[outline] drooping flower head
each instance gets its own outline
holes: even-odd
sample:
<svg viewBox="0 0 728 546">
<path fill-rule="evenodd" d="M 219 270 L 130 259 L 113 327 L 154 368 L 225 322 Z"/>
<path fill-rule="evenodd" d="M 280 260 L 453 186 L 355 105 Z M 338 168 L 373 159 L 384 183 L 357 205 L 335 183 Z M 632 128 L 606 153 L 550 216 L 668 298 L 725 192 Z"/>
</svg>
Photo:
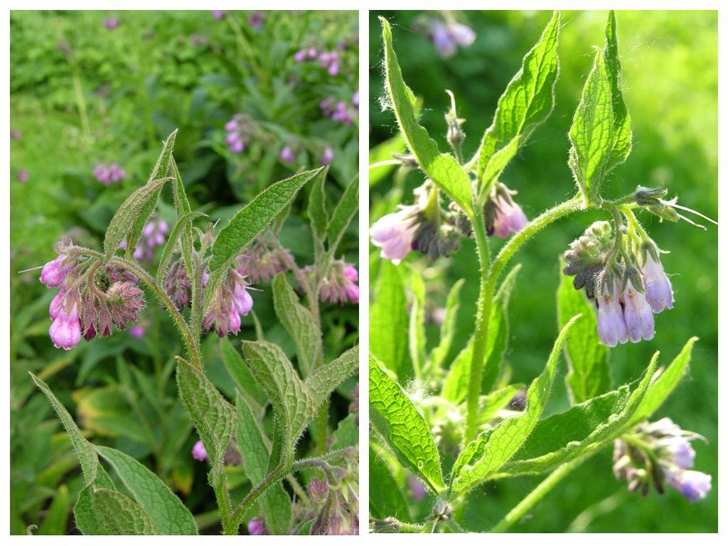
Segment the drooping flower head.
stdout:
<svg viewBox="0 0 728 546">
<path fill-rule="evenodd" d="M 415 21 L 413 26 L 416 31 L 426 35 L 433 44 L 441 57 L 446 59 L 452 57 L 457 51 L 459 47 L 466 48 L 471 46 L 474 42 L 476 38 L 476 34 L 471 27 L 461 23 L 456 22 L 448 12 L 444 12 L 444 18 L 427 16 L 422 17 Z"/>
<path fill-rule="evenodd" d="M 229 268 L 225 277 L 215 291 L 210 309 L 203 320 L 203 329 L 209 332 L 214 330 L 221 338 L 226 336 L 230 333 L 237 334 L 241 326 L 241 316 L 247 316 L 253 305 L 253 301 L 247 289 L 249 285 L 242 275 L 235 269 Z"/>
<path fill-rule="evenodd" d="M 50 328 L 49 333 L 55 347 L 69 350 L 76 346 L 81 340 L 81 330 L 78 311 L 78 306 L 74 302 L 70 312 L 66 312 L 62 306 L 58 306 L 55 317 Z"/>
<path fill-rule="evenodd" d="M 417 229 L 416 214 L 416 207 L 403 207 L 399 211 L 384 216 L 374 223 L 370 229 L 370 233 L 372 244 L 381 249 L 381 257 L 390 260 L 396 265 L 405 258 L 412 249 L 412 240 Z"/>
<path fill-rule="evenodd" d="M 53 260 L 44 265 L 41 271 L 40 282 L 44 284 L 49 288 L 57 288 L 63 283 L 71 267 L 70 265 L 65 265 L 68 257 L 64 254 L 60 254 Z"/>
<path fill-rule="evenodd" d="M 235 154 L 240 153 L 244 150 L 247 143 L 256 136 L 257 129 L 255 123 L 250 117 L 244 114 L 237 114 L 230 119 L 225 125 L 226 136 L 225 141 L 228 146 L 230 151 Z"/>
<path fill-rule="evenodd" d="M 333 260 L 326 275 L 322 280 L 320 286 L 320 299 L 323 301 L 343 305 L 347 303 L 358 303 L 359 299 L 359 288 L 355 281 L 359 278 L 355 267 L 342 260 Z"/>
<path fill-rule="evenodd" d="M 609 347 L 614 347 L 620 343 L 626 343 L 628 339 L 628 332 L 624 314 L 620 299 L 616 280 L 612 277 L 602 282 L 597 301 L 598 312 L 597 327 L 597 332 L 602 342 Z"/>
<path fill-rule="evenodd" d="M 507 238 L 510 233 L 517 233 L 525 227 L 528 221 L 520 206 L 512 198 L 513 192 L 507 188 L 504 184 L 498 183 L 495 187 L 493 193 L 486 203 L 485 208 L 485 217 L 486 231 L 489 236 L 495 235 L 500 238 Z"/>
<path fill-rule="evenodd" d="M 643 259 L 641 268 L 642 276 L 642 280 L 645 290 L 646 299 L 654 313 L 660 313 L 666 309 L 672 309 L 674 300 L 672 286 L 669 279 L 665 273 L 663 266 L 659 258 L 659 252 L 654 244 L 648 243 L 644 246 L 642 255 Z"/>
<path fill-rule="evenodd" d="M 268 282 L 279 273 L 284 272 L 288 270 L 288 264 L 293 262 L 293 258 L 287 249 L 273 247 L 267 243 L 265 237 L 259 237 L 246 249 L 245 253 L 237 257 L 238 265 L 238 272 L 248 281 L 253 284 L 259 284 Z"/>
</svg>

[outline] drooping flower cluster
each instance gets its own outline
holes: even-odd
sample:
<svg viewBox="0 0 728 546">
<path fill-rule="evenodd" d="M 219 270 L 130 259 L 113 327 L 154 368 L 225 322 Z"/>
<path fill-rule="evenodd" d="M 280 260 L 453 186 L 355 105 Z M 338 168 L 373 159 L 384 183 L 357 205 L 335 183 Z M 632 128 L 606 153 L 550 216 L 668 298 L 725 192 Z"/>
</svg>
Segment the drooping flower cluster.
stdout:
<svg viewBox="0 0 728 546">
<path fill-rule="evenodd" d="M 358 92 L 352 98 L 351 105 L 344 100 L 338 100 L 333 96 L 329 96 L 320 102 L 319 105 L 323 115 L 330 118 L 334 121 L 342 123 L 348 126 L 352 124 L 358 117 Z"/>
<path fill-rule="evenodd" d="M 330 76 L 335 76 L 339 74 L 340 60 L 340 56 L 337 50 L 329 51 L 320 51 L 314 47 L 306 47 L 308 48 L 303 48 L 296 52 L 293 57 L 296 62 L 302 62 L 318 60 L 321 67 L 325 69 Z"/>
<path fill-rule="evenodd" d="M 246 250 L 245 254 L 238 256 L 238 273 L 244 277 L 252 284 L 258 284 L 268 282 L 279 273 L 284 272 L 288 270 L 288 264 L 293 262 L 293 258 L 287 249 L 279 248 L 273 248 L 266 242 L 264 237 L 260 237 L 253 242 Z"/>
<path fill-rule="evenodd" d="M 322 280 L 320 286 L 320 292 L 319 296 L 321 301 L 342 305 L 349 303 L 359 303 L 359 288 L 356 283 L 358 280 L 358 270 L 352 265 L 347 263 L 343 260 L 336 260 L 332 262 L 326 275 Z M 310 273 L 310 269 L 305 269 Z"/>
<path fill-rule="evenodd" d="M 240 153 L 244 150 L 246 145 L 254 136 L 257 128 L 251 118 L 244 114 L 236 114 L 225 125 L 226 136 L 225 141 L 232 153 Z"/>
<path fill-rule="evenodd" d="M 154 258 L 154 248 L 165 245 L 166 236 L 169 230 L 169 227 L 166 221 L 162 219 L 152 219 L 145 225 L 139 238 L 135 246 L 133 256 L 135 260 L 139 260 L 143 259 L 150 260 Z M 126 249 L 127 245 L 126 238 L 120 244 L 121 249 Z"/>
<path fill-rule="evenodd" d="M 93 173 L 94 177 L 100 182 L 105 185 L 108 186 L 114 183 L 122 181 L 126 177 L 126 173 L 124 169 L 116 163 L 109 164 L 99 164 L 94 168 Z"/>
<path fill-rule="evenodd" d="M 78 344 L 83 336 L 88 342 L 98 334 L 105 338 L 112 334 L 113 327 L 123 330 L 137 321 L 139 312 L 145 307 L 144 297 L 135 277 L 124 270 L 112 265 L 100 267 L 97 261 L 90 259 L 82 260 L 72 253 L 72 246 L 60 248 L 58 257 L 45 265 L 42 269 L 40 279 L 49 288 L 60 288 L 50 305 L 49 312 L 52 323 L 49 333 L 55 347 L 69 350 Z"/>
<path fill-rule="evenodd" d="M 220 284 L 214 294 L 210 308 L 203 320 L 203 329 L 208 332 L 215 331 L 221 339 L 230 333 L 237 334 L 241 326 L 241 319 L 249 314 L 253 306 L 253 300 L 248 291 L 248 284 L 242 275 L 235 269 L 229 267 L 225 278 Z"/>
<path fill-rule="evenodd" d="M 512 233 L 516 233 L 522 230 L 529 221 L 518 204 L 514 201 L 512 197 L 515 193 L 509 189 L 503 183 L 496 183 L 492 193 L 485 205 L 484 212 L 486 231 L 489 236 L 495 236 L 505 239 Z"/>
<path fill-rule="evenodd" d="M 448 12 L 443 12 L 444 18 L 425 16 L 420 18 L 413 23 L 413 28 L 418 32 L 426 35 L 433 44 L 442 58 L 451 58 L 457 51 L 458 47 L 466 48 L 471 46 L 474 42 L 476 38 L 476 34 L 473 29 L 464 24 L 456 22 Z"/>
<path fill-rule="evenodd" d="M 266 13 L 262 11 L 254 11 L 248 18 L 248 24 L 254 28 L 261 29 L 267 17 Z"/>
<path fill-rule="evenodd" d="M 672 308 L 674 299 L 671 284 L 660 261 L 658 247 L 644 235 L 640 236 L 631 232 L 615 237 L 612 226 L 609 222 L 596 222 L 585 231 L 584 235 L 575 240 L 565 254 L 567 262 L 564 273 L 575 277 L 574 284 L 576 289 L 585 288 L 587 296 L 594 299 L 598 312 L 597 333 L 604 344 L 613 347 L 620 343 L 635 342 L 653 339 L 655 332 L 654 314 Z"/>
<path fill-rule="evenodd" d="M 614 471 L 616 478 L 627 481 L 630 492 L 639 491 L 646 496 L 652 483 L 659 494 L 663 494 L 665 482 L 673 487 L 691 502 L 704 499 L 711 488 L 711 476 L 701 472 L 693 470 L 695 455 L 691 442 L 702 437 L 694 433 L 683 430 L 668 417 L 652 423 L 646 422 L 639 425 L 632 431 L 614 442 Z"/>
<path fill-rule="evenodd" d="M 119 25 L 121 20 L 117 17 L 111 17 L 109 18 L 105 18 L 102 20 L 102 24 L 107 30 L 112 31 L 116 29 Z"/>
<path fill-rule="evenodd" d="M 217 20 L 221 20 L 226 17 L 227 13 L 226 11 L 222 10 L 210 10 L 211 15 Z"/>
<path fill-rule="evenodd" d="M 386 215 L 378 220 L 370 229 L 372 245 L 382 249 L 381 256 L 397 264 L 406 257 L 411 250 L 417 250 L 433 259 L 442 256 L 448 256 L 459 248 L 459 237 L 464 234 L 457 227 L 457 215 L 450 210 L 444 212 L 439 205 L 438 190 L 428 181 L 414 191 L 415 204 L 407 206 L 401 206 L 397 212 Z"/>
</svg>

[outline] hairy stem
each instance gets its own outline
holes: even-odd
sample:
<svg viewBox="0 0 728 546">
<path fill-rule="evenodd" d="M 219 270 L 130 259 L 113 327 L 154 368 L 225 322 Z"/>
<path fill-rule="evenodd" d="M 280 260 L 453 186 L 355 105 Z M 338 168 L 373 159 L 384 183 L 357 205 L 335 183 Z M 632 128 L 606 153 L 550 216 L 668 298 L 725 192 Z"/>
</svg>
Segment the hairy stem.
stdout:
<svg viewBox="0 0 728 546">
<path fill-rule="evenodd" d="M 514 235 L 501 250 L 488 270 L 484 272 L 483 266 L 488 264 L 482 258 L 484 244 L 480 239 L 485 237 L 484 226 L 479 222 L 473 223 L 481 264 L 481 287 L 478 304 L 478 313 L 476 319 L 476 328 L 474 336 L 473 355 L 468 388 L 465 444 L 475 439 L 477 431 L 478 400 L 480 393 L 485 354 L 488 336 L 490 312 L 498 280 L 505 267 L 518 249 L 538 232 L 555 221 L 576 211 L 584 208 L 583 199 L 579 195 L 541 214 L 526 225 L 523 230 Z"/>
<path fill-rule="evenodd" d="M 499 533 L 507 531 L 512 525 L 516 523 L 531 509 L 541 500 L 566 476 L 588 458 L 588 456 L 575 459 L 562 465 L 553 472 L 532 491 L 498 523 L 492 528 L 490 532 Z"/>
</svg>

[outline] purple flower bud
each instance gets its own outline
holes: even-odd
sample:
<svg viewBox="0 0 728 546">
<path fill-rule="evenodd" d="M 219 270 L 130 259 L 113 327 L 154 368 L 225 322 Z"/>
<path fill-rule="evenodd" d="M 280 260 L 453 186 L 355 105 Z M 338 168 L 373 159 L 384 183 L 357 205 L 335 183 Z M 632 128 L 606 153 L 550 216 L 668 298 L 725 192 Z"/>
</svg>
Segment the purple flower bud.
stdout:
<svg viewBox="0 0 728 546">
<path fill-rule="evenodd" d="M 504 198 L 500 194 L 496 200 L 497 211 L 493 226 L 495 235 L 501 238 L 507 238 L 510 232 L 516 233 L 524 228 L 528 221 L 520 206 L 509 197 Z"/>
<path fill-rule="evenodd" d="M 306 49 L 302 49 L 300 50 L 294 54 L 294 60 L 297 62 L 302 62 L 306 60 L 307 55 L 307 51 Z"/>
<path fill-rule="evenodd" d="M 622 300 L 624 304 L 624 319 L 629 336 L 632 342 L 636 343 L 643 339 L 648 340 L 654 338 L 654 319 L 651 307 L 648 303 L 644 294 L 636 290 L 633 286 L 631 280 L 628 280 L 622 295 Z"/>
<path fill-rule="evenodd" d="M 671 284 L 659 259 L 654 260 L 651 251 L 647 251 L 645 263 L 642 272 L 642 278 L 645 288 L 647 300 L 654 313 L 659 313 L 666 309 L 672 309 L 674 300 Z"/>
<path fill-rule="evenodd" d="M 707 494 L 711 489 L 711 484 L 712 480 L 711 476 L 698 471 L 684 470 L 674 472 L 669 474 L 668 479 L 669 484 L 679 491 L 687 499 L 692 502 L 706 498 Z"/>
<path fill-rule="evenodd" d="M 407 480 L 409 489 L 411 494 L 414 501 L 419 502 L 423 500 L 426 496 L 426 489 L 424 484 L 415 476 L 410 474 Z"/>
<path fill-rule="evenodd" d="M 220 20 L 224 18 L 226 15 L 226 11 L 222 10 L 210 10 L 210 11 L 212 15 L 216 20 Z"/>
<path fill-rule="evenodd" d="M 77 306 L 75 303 L 70 313 L 66 314 L 64 310 L 60 309 L 49 330 L 50 337 L 56 348 L 62 348 L 65 350 L 69 350 L 76 346 L 80 341 L 81 337 L 81 331 Z"/>
<path fill-rule="evenodd" d="M 675 437 L 670 439 L 670 440 L 665 447 L 668 452 L 673 463 L 679 467 L 685 469 L 693 468 L 696 454 L 689 441 L 683 437 Z"/>
<path fill-rule="evenodd" d="M 130 328 L 129 333 L 130 336 L 139 339 L 145 337 L 145 329 L 143 326 L 139 325 L 135 325 Z"/>
<path fill-rule="evenodd" d="M 233 153 L 241 153 L 244 149 L 244 144 L 242 140 L 238 139 L 231 144 L 230 145 L 230 151 Z"/>
<path fill-rule="evenodd" d="M 352 103 L 357 109 L 359 106 L 359 91 L 356 91 L 353 96 L 352 99 Z"/>
<path fill-rule="evenodd" d="M 450 33 L 446 24 L 440 21 L 434 21 L 431 30 L 431 39 L 440 56 L 444 58 L 448 58 L 454 55 L 457 50 L 456 42 Z"/>
<path fill-rule="evenodd" d="M 69 270 L 69 267 L 64 267 L 62 264 L 66 257 L 66 254 L 61 254 L 55 259 L 45 264 L 42 269 L 40 277 L 40 282 L 44 284 L 49 288 L 55 288 L 60 286 L 64 281 Z"/>
<path fill-rule="evenodd" d="M 328 68 L 327 72 L 328 72 L 329 76 L 335 77 L 334 76 L 338 75 L 339 71 L 339 65 L 338 61 L 334 61 Z"/>
<path fill-rule="evenodd" d="M 235 289 L 235 308 L 236 312 L 243 316 L 247 316 L 253 307 L 253 299 L 249 293 L 243 285 L 238 284 Z"/>
<path fill-rule="evenodd" d="M 52 321 L 58 317 L 62 311 L 62 303 L 65 295 L 65 291 L 62 287 L 59 292 L 54 298 L 51 303 L 49 309 L 49 314 Z"/>
<path fill-rule="evenodd" d="M 194 445 L 191 454 L 194 459 L 203 462 L 209 462 L 209 458 L 207 454 L 206 450 L 202 442 L 203 441 L 197 441 Z"/>
<path fill-rule="evenodd" d="M 345 291 L 346 295 L 350 302 L 355 303 L 359 303 L 359 289 L 358 285 L 352 283 L 345 287 Z"/>
<path fill-rule="evenodd" d="M 334 158 L 334 154 L 332 149 L 329 147 L 327 147 L 319 159 L 320 165 L 325 166 L 331 164 Z"/>
<path fill-rule="evenodd" d="M 307 51 L 307 55 L 308 59 L 313 60 L 317 58 L 319 54 L 317 49 L 313 47 L 309 47 Z"/>
<path fill-rule="evenodd" d="M 251 26 L 259 29 L 263 27 L 263 23 L 267 17 L 266 13 L 261 11 L 255 11 L 248 17 L 248 22 Z"/>
<path fill-rule="evenodd" d="M 241 325 L 241 320 L 240 316 L 237 311 L 234 309 L 230 311 L 229 320 L 229 331 L 235 335 L 239 333 Z"/>
<path fill-rule="evenodd" d="M 450 33 L 454 41 L 461 47 L 468 47 L 472 45 L 476 39 L 476 35 L 472 28 L 459 23 L 450 23 L 448 26 Z"/>
<path fill-rule="evenodd" d="M 226 137 L 226 143 L 230 146 L 241 140 L 239 136 L 236 132 L 230 132 Z"/>
<path fill-rule="evenodd" d="M 392 261 L 395 265 L 405 258 L 411 249 L 416 227 L 413 222 L 409 221 L 410 210 L 404 209 L 398 212 L 386 215 L 377 221 L 370 229 L 370 234 L 373 245 L 382 249 L 381 257 Z"/>
<path fill-rule="evenodd" d="M 604 286 L 601 294 L 598 298 L 598 315 L 597 332 L 599 337 L 604 344 L 610 347 L 614 347 L 619 343 L 626 343 L 628 338 L 624 315 L 621 306 L 617 297 L 615 297 L 616 289 L 613 285 L 610 287 Z"/>
<path fill-rule="evenodd" d="M 227 132 L 233 132 L 237 130 L 238 126 L 237 121 L 233 119 L 226 123 L 224 127 Z"/>
<path fill-rule="evenodd" d="M 286 163 L 294 163 L 296 159 L 296 155 L 290 146 L 285 146 L 280 153 L 280 160 Z"/>
<path fill-rule="evenodd" d="M 358 282 L 358 272 L 355 266 L 351 265 L 347 265 L 344 269 L 344 273 L 347 279 L 348 279 L 353 282 Z"/>
<path fill-rule="evenodd" d="M 263 518 L 261 517 L 257 517 L 250 520 L 247 525 L 248 533 L 251 535 L 268 535 L 268 531 Z"/>
<path fill-rule="evenodd" d="M 26 169 L 22 169 L 18 172 L 17 176 L 17 179 L 19 183 L 24 184 L 29 178 L 29 171 Z"/>
<path fill-rule="evenodd" d="M 120 20 L 116 17 L 112 17 L 110 18 L 106 18 L 102 20 L 102 24 L 106 29 L 111 31 L 115 30 L 118 26 L 120 22 Z"/>
</svg>

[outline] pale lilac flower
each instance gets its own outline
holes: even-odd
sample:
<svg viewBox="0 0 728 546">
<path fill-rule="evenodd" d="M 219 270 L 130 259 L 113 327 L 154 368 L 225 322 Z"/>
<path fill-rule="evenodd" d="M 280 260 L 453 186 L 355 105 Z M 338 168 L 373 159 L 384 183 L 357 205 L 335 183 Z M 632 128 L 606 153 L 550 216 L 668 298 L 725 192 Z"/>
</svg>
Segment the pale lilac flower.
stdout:
<svg viewBox="0 0 728 546">
<path fill-rule="evenodd" d="M 158 221 L 149 221 L 144 227 L 142 231 L 142 235 L 145 239 L 145 245 L 150 248 L 164 245 L 165 241 L 165 237 L 169 230 L 167 222 L 160 218 Z"/>
<path fill-rule="evenodd" d="M 602 294 L 597 297 L 598 310 L 598 315 L 597 332 L 599 337 L 604 344 L 610 347 L 614 347 L 619 343 L 626 343 L 628 338 L 627 328 L 623 311 L 616 293 L 616 288 L 613 283 L 612 286 L 603 286 Z"/>
<path fill-rule="evenodd" d="M 61 307 L 49 330 L 49 333 L 55 347 L 69 350 L 76 346 L 81 340 L 81 330 L 77 305 L 74 303 L 71 312 L 67 314 Z"/>
<path fill-rule="evenodd" d="M 10 136 L 12 140 L 19 140 L 21 137 L 21 133 L 19 130 L 15 129 L 11 129 Z"/>
<path fill-rule="evenodd" d="M 229 269 L 224 281 L 219 285 L 214 294 L 210 310 L 203 320 L 203 329 L 208 332 L 215 330 L 219 337 L 224 337 L 230 333 L 238 334 L 241 324 L 241 315 L 246 316 L 252 308 L 253 301 L 246 289 L 248 284 L 240 273 L 234 269 Z"/>
<path fill-rule="evenodd" d="M 280 153 L 279 157 L 282 162 L 289 163 L 294 163 L 296 159 L 296 155 L 290 146 L 284 146 Z"/>
<path fill-rule="evenodd" d="M 249 521 L 247 525 L 248 533 L 251 535 L 268 535 L 268 530 L 266 526 L 263 518 L 259 516 L 254 518 Z"/>
<path fill-rule="evenodd" d="M 325 166 L 330 164 L 333 162 L 334 156 L 333 150 L 328 146 L 324 151 L 319 160 L 320 165 Z"/>
<path fill-rule="evenodd" d="M 225 124 L 225 129 L 227 133 L 225 140 L 231 152 L 236 154 L 244 151 L 246 138 L 250 136 L 250 130 L 242 115 L 235 115 L 230 121 Z"/>
<path fill-rule="evenodd" d="M 17 179 L 19 183 L 24 184 L 29 178 L 29 171 L 26 169 L 22 169 L 18 171 L 17 175 Z"/>
<path fill-rule="evenodd" d="M 115 17 L 109 17 L 111 18 L 106 18 L 102 20 L 102 24 L 107 30 L 111 31 L 115 30 L 118 26 L 120 22 L 119 18 Z"/>
<path fill-rule="evenodd" d="M 652 253 L 648 250 L 646 253 L 645 263 L 642 269 L 642 278 L 645 289 L 647 302 L 648 302 L 654 313 L 659 313 L 666 309 L 672 309 L 673 305 L 673 296 L 672 287 L 669 279 L 665 273 L 663 266 L 658 258 L 657 260 L 653 259 Z"/>
<path fill-rule="evenodd" d="M 310 47 L 307 51 L 307 58 L 310 60 L 314 60 L 318 58 L 319 54 L 318 50 L 314 47 Z"/>
<path fill-rule="evenodd" d="M 324 52 L 320 54 L 318 58 L 320 63 L 323 68 L 327 69 L 330 76 L 334 76 L 338 74 L 339 62 L 339 54 L 335 51 L 330 52 Z"/>
<path fill-rule="evenodd" d="M 44 284 L 49 288 L 57 288 L 63 283 L 69 270 L 69 267 L 63 267 L 63 262 L 66 258 L 66 254 L 61 254 L 55 259 L 45 264 L 41 271 L 40 282 Z"/>
<path fill-rule="evenodd" d="M 476 35 L 474 31 L 469 27 L 465 25 L 453 22 L 448 23 L 438 20 L 434 20 L 431 25 L 429 34 L 430 38 L 441 57 L 446 58 L 452 57 L 457 51 L 458 46 L 463 47 L 469 47 L 475 41 Z"/>
<path fill-rule="evenodd" d="M 141 325 L 135 325 L 131 327 L 129 331 L 129 335 L 134 338 L 140 339 L 145 337 L 145 332 L 146 334 L 145 328 Z"/>
<path fill-rule="evenodd" d="M 358 278 L 359 278 L 358 272 L 355 266 L 351 265 L 347 265 L 344 269 L 344 273 L 347 278 L 351 281 L 354 282 L 358 282 Z"/>
<path fill-rule="evenodd" d="M 243 316 L 247 316 L 253 308 L 253 300 L 249 292 L 243 284 L 237 284 L 234 289 L 235 307 L 236 312 Z"/>
<path fill-rule="evenodd" d="M 212 15 L 216 20 L 220 20 L 224 18 L 226 15 L 226 11 L 222 10 L 210 10 L 210 11 Z"/>
<path fill-rule="evenodd" d="M 682 494 L 687 499 L 691 502 L 699 500 L 705 499 L 712 486 L 712 476 L 698 471 L 686 470 L 681 470 L 669 474 L 668 479 L 668 483 Z"/>
<path fill-rule="evenodd" d="M 94 168 L 93 173 L 94 176 L 98 181 L 107 186 L 113 183 L 122 181 L 126 176 L 125 170 L 116 163 L 109 164 L 99 164 Z"/>
<path fill-rule="evenodd" d="M 348 106 L 345 101 L 341 101 L 337 103 L 333 113 L 332 113 L 331 117 L 333 121 L 342 122 L 347 126 L 352 124 L 352 118 L 348 110 Z"/>
<path fill-rule="evenodd" d="M 62 288 L 61 289 L 51 302 L 49 309 L 49 314 L 52 321 L 56 319 L 61 313 L 63 309 L 62 305 L 66 291 Z"/>
<path fill-rule="evenodd" d="M 198 440 L 194 445 L 191 454 L 194 459 L 203 462 L 209 462 L 209 458 L 207 454 L 206 450 L 202 442 Z"/>
<path fill-rule="evenodd" d="M 412 248 L 412 243 L 414 235 L 416 231 L 416 224 L 411 221 L 411 210 L 406 208 L 397 212 L 386 215 L 378 220 L 370 229 L 370 233 L 372 244 L 377 247 L 382 249 L 381 253 L 381 257 L 392 261 L 395 265 L 405 258 Z"/>
<path fill-rule="evenodd" d="M 665 448 L 670 455 L 673 463 L 683 469 L 688 469 L 693 467 L 696 454 L 689 441 L 689 440 L 683 437 L 677 437 L 668 442 Z"/>
<path fill-rule="evenodd" d="M 414 501 L 419 502 L 423 500 L 426 496 L 426 490 L 425 486 L 418 478 L 411 474 L 409 474 L 407 479 L 408 485 L 411 495 Z"/>
<path fill-rule="evenodd" d="M 307 54 L 308 50 L 306 49 L 302 49 L 300 50 L 294 54 L 294 60 L 297 62 L 304 62 L 307 58 Z"/>
<path fill-rule="evenodd" d="M 238 126 L 237 122 L 234 118 L 226 123 L 224 127 L 226 131 L 231 132 L 233 132 L 237 130 Z"/>
<path fill-rule="evenodd" d="M 652 310 L 646 299 L 645 295 L 634 288 L 631 280 L 628 280 L 622 293 L 622 301 L 624 305 L 624 319 L 629 336 L 632 342 L 636 343 L 642 340 L 651 340 L 654 336 L 654 319 Z"/>
<path fill-rule="evenodd" d="M 323 100 L 319 103 L 319 107 L 322 111 L 323 117 L 330 117 L 334 112 L 336 101 L 335 97 L 329 96 Z"/>
<path fill-rule="evenodd" d="M 353 96 L 352 99 L 352 103 L 357 109 L 359 106 L 359 91 L 356 91 Z"/>
<path fill-rule="evenodd" d="M 493 225 L 493 233 L 500 238 L 506 238 L 511 232 L 516 233 L 523 229 L 528 222 L 527 218 L 519 205 L 512 200 L 508 194 L 500 194 L 495 198 L 496 214 Z"/>
<path fill-rule="evenodd" d="M 259 29 L 263 27 L 263 23 L 267 17 L 267 13 L 260 11 L 255 11 L 248 17 L 248 22 L 251 26 Z"/>
</svg>

